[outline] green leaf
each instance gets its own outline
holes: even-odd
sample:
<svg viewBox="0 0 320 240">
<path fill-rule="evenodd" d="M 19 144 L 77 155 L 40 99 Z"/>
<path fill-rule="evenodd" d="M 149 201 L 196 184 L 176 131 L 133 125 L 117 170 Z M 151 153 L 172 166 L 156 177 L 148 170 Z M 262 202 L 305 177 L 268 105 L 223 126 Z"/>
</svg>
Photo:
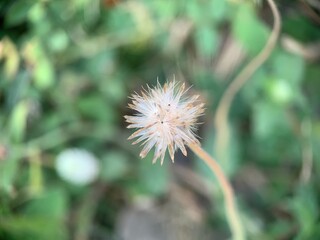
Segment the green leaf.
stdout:
<svg viewBox="0 0 320 240">
<path fill-rule="evenodd" d="M 16 45 L 8 38 L 4 38 L 3 41 L 3 45 L 4 53 L 3 51 L 4 59 L 4 71 L 7 77 L 10 79 L 15 77 L 20 63 L 20 59 L 19 52 Z"/>
<path fill-rule="evenodd" d="M 36 217 L 25 215 L 27 216 L 14 216 L 6 217 L 6 220 L 0 218 L 0 229 L 5 230 L 11 236 L 15 239 L 34 240 L 54 240 L 58 239 L 63 240 L 67 239 L 67 233 L 65 225 L 62 221 L 59 222 L 55 219 L 50 218 L 46 217 Z"/>
<path fill-rule="evenodd" d="M 39 150 L 35 150 L 31 153 L 30 151 L 29 162 L 30 166 L 29 167 L 29 193 L 32 195 L 36 195 L 42 192 L 43 190 L 44 185 L 43 180 L 43 175 L 41 163 L 41 158 Z"/>
<path fill-rule="evenodd" d="M 108 81 L 103 81 L 103 83 L 101 87 L 101 90 L 105 96 L 106 95 L 112 102 L 118 103 L 118 104 L 125 99 L 126 99 L 126 93 L 125 91 L 123 82 L 118 78 L 113 78 L 115 79 L 111 79 Z"/>
<path fill-rule="evenodd" d="M 77 102 L 79 111 L 86 117 L 92 118 L 98 120 L 104 121 L 105 123 L 109 123 L 114 122 L 115 118 L 115 114 L 114 111 L 108 102 L 105 101 L 101 96 L 102 95 L 95 95 L 91 94 L 93 95 L 89 95 L 82 98 Z"/>
<path fill-rule="evenodd" d="M 272 101 L 273 99 L 273 102 L 280 105 L 284 105 L 288 103 L 292 100 L 294 96 L 292 87 L 288 81 L 288 80 L 283 79 L 279 78 L 281 79 L 268 79 L 268 81 L 266 83 L 266 90 Z"/>
<path fill-rule="evenodd" d="M 282 130 L 288 129 L 285 113 L 283 112 L 282 108 L 276 107 L 272 104 L 263 101 L 259 101 L 254 104 L 253 119 L 253 132 L 255 137 L 259 139 L 265 139 L 270 137 L 273 136 L 273 135 L 276 130 L 279 134 L 279 131 L 284 131 Z"/>
<path fill-rule="evenodd" d="M 227 7 L 228 9 L 227 1 L 223 0 L 224 1 L 218 0 L 213 0 L 209 2 L 210 5 L 209 10 L 212 17 L 214 21 L 220 21 L 224 19 L 226 15 Z"/>
<path fill-rule="evenodd" d="M 270 164 L 278 164 L 279 159 L 289 158 L 296 159 L 296 156 L 300 155 L 300 150 L 297 146 L 297 139 L 294 137 L 292 137 L 292 126 L 288 122 L 288 117 L 287 113 L 283 108 L 283 106 L 263 99 L 259 99 L 261 100 L 255 102 L 253 106 L 253 117 L 252 115 L 253 123 L 252 129 L 253 131 L 253 147 L 255 150 L 255 154 L 260 157 L 256 159 L 263 162 Z"/>
<path fill-rule="evenodd" d="M 102 161 L 101 178 L 107 181 L 112 181 L 121 178 L 128 170 L 128 159 L 126 155 L 120 152 L 112 151 L 114 152 L 109 152 L 104 156 L 102 157 Z"/>
<path fill-rule="evenodd" d="M 46 58 L 42 58 L 37 64 L 35 68 L 34 74 L 34 78 L 35 84 L 36 85 L 38 89 L 43 90 L 48 88 L 53 84 L 54 80 L 54 72 L 53 67 L 50 61 Z"/>
<path fill-rule="evenodd" d="M 291 36 L 295 39 L 299 41 L 301 41 L 305 43 L 308 43 L 316 41 L 320 38 L 320 34 L 319 27 L 315 24 L 311 24 L 311 22 L 308 16 L 304 14 L 293 14 L 284 18 L 283 17 L 282 32 Z M 311 12 L 311 7 L 310 10 Z"/>
<path fill-rule="evenodd" d="M 195 37 L 195 42 L 198 52 L 201 57 L 207 58 L 214 57 L 218 48 L 219 44 L 219 38 L 218 34 L 214 28 L 206 26 L 202 26 L 196 29 L 194 39 Z"/>
<path fill-rule="evenodd" d="M 268 76 L 269 76 L 268 72 L 265 67 L 261 67 L 255 72 L 249 81 L 247 85 L 246 83 L 241 91 L 243 92 L 241 93 L 244 98 L 246 102 L 251 103 L 259 99 L 261 99 L 261 92 L 264 88 L 264 86 L 268 80 Z"/>
<path fill-rule="evenodd" d="M 150 4 L 150 8 L 154 8 L 154 10 L 159 18 L 164 21 L 165 20 L 167 21 L 173 19 L 175 16 L 177 12 L 178 6 L 178 2 L 174 2 L 170 0 L 154 1 L 150 2 L 152 1 L 147 0 L 146 2 L 145 0 L 145 4 Z"/>
<path fill-rule="evenodd" d="M 0 162 L 0 191 L 5 191 L 3 192 L 10 193 L 13 189 L 13 182 L 17 172 L 19 160 L 18 158 L 14 156 L 14 152 L 13 154 L 11 154 L 3 161 L 5 162 Z"/>
<path fill-rule="evenodd" d="M 109 12 L 108 21 L 108 27 L 110 32 L 117 33 L 125 33 L 125 35 L 131 35 L 135 32 L 137 27 L 134 20 L 134 16 L 128 11 L 124 8 L 114 8 Z"/>
<path fill-rule="evenodd" d="M 28 110 L 29 106 L 28 102 L 25 100 L 23 100 L 19 102 L 14 108 L 10 118 L 10 134 L 13 140 L 16 141 L 20 141 L 24 138 L 26 125 L 27 121 Z"/>
<path fill-rule="evenodd" d="M 168 189 L 168 185 L 170 176 L 169 177 L 168 168 L 171 163 L 172 164 L 170 159 L 169 159 L 167 155 L 163 165 L 161 166 L 159 162 L 159 159 L 156 164 L 152 164 L 152 156 L 151 152 L 146 158 L 141 160 L 139 164 L 139 185 L 138 187 L 142 193 L 157 196 L 166 193 Z"/>
<path fill-rule="evenodd" d="M 303 79 L 305 65 L 304 61 L 302 57 L 285 52 L 281 51 L 282 52 L 277 52 L 272 58 L 272 70 L 274 75 L 278 78 L 282 78 L 292 83 L 293 85 L 298 86 L 298 82 L 299 84 Z"/>
<path fill-rule="evenodd" d="M 6 14 L 6 25 L 11 26 L 17 25 L 24 21 L 26 18 L 31 8 L 37 1 L 35 0 L 23 0 L 19 1 L 14 1 L 14 2 Z"/>
<path fill-rule="evenodd" d="M 232 27 L 232 32 L 234 36 L 243 46 L 247 50 L 249 54 L 254 55 L 258 54 L 262 50 L 265 45 L 268 38 L 269 32 L 267 28 L 257 17 L 254 9 L 252 5 L 248 4 L 241 4 L 233 20 Z"/>
<path fill-rule="evenodd" d="M 50 189 L 40 195 L 36 198 L 29 202 L 26 207 L 24 212 L 29 216 L 48 217 L 46 218 L 56 219 L 60 219 L 62 220 L 65 215 L 67 211 L 67 196 L 65 192 L 61 189 L 60 188 L 56 188 L 54 189 Z"/>
<path fill-rule="evenodd" d="M 284 232 L 290 232 L 292 228 L 292 224 L 289 222 L 282 219 L 278 219 L 271 225 L 271 229 L 269 231 L 269 235 L 267 239 L 278 239 L 282 237 Z M 262 238 L 258 238 L 256 239 L 260 239 Z"/>
<path fill-rule="evenodd" d="M 196 23 L 196 24 L 201 22 L 204 16 L 201 8 L 197 2 L 193 0 L 191 0 L 186 2 L 186 13 L 188 17 L 190 17 L 193 22 Z"/>
<path fill-rule="evenodd" d="M 298 234 L 297 239 L 301 240 L 306 239 L 311 239 L 311 234 L 315 231 L 316 227 L 317 220 L 319 216 L 319 210 L 316 197 L 314 191 L 311 187 L 304 186 L 298 189 L 297 195 L 290 201 L 289 205 L 292 209 L 295 216 L 299 223 L 300 227 L 299 236 Z"/>
<path fill-rule="evenodd" d="M 59 31 L 55 31 L 48 39 L 48 44 L 51 49 L 56 52 L 61 52 L 66 49 L 69 43 L 69 40 L 67 35 L 64 31 L 60 30 Z"/>
<path fill-rule="evenodd" d="M 105 79 L 105 75 L 108 74 L 108 76 L 115 66 L 115 59 L 114 52 L 112 51 L 104 51 L 97 54 L 90 59 L 87 64 L 87 70 L 90 74 L 92 76 L 96 79 L 97 79 L 101 81 L 108 82 L 109 80 L 110 79 Z"/>
<path fill-rule="evenodd" d="M 33 77 L 34 83 L 38 90 L 45 90 L 52 86 L 54 82 L 55 76 L 54 71 L 54 67 L 49 56 L 48 56 L 40 42 L 38 40 L 34 40 L 26 47 L 25 54 L 27 60 L 34 64 Z"/>
</svg>

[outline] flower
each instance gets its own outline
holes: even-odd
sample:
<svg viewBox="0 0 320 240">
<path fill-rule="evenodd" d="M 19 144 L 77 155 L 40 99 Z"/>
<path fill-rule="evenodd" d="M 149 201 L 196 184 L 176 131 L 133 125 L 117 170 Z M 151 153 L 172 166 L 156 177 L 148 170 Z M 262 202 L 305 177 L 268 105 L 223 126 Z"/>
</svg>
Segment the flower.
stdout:
<svg viewBox="0 0 320 240">
<path fill-rule="evenodd" d="M 147 90 L 143 89 L 140 95 L 136 93 L 131 96 L 132 102 L 127 106 L 138 112 L 133 116 L 124 116 L 127 122 L 130 123 L 127 128 L 139 128 L 128 139 L 138 138 L 133 144 L 139 143 L 143 141 L 144 146 L 139 156 L 144 158 L 154 145 L 156 147 L 152 163 L 155 163 L 160 157 L 162 166 L 167 147 L 173 163 L 174 161 L 174 153 L 178 147 L 186 157 L 187 153 L 184 145 L 193 144 L 199 144 L 194 132 L 196 130 L 197 118 L 204 113 L 204 104 L 198 102 L 198 95 L 188 98 L 184 95 L 189 89 L 185 90 L 185 84 L 179 84 L 174 81 L 166 83 L 162 88 L 158 81 L 157 87 L 151 88 L 147 85 Z"/>
<path fill-rule="evenodd" d="M 59 176 L 66 181 L 73 184 L 83 186 L 91 183 L 98 177 L 99 173 L 99 163 L 95 156 L 90 152 L 87 151 L 87 150 L 75 148 L 70 148 L 72 149 L 67 149 L 63 151 L 58 155 L 55 163 L 55 167 Z"/>
</svg>

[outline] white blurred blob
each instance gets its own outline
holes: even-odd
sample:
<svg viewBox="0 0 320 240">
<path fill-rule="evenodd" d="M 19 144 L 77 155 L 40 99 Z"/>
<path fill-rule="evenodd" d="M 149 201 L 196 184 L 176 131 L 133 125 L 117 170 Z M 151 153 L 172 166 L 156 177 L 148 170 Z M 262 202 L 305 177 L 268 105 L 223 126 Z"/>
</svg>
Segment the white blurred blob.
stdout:
<svg viewBox="0 0 320 240">
<path fill-rule="evenodd" d="M 61 178 L 70 183 L 83 186 L 91 183 L 98 177 L 99 171 L 99 165 L 98 161 L 94 155 L 86 150 L 82 149 L 72 148 L 74 149 L 68 149 L 61 152 L 58 156 L 55 163 L 55 167 L 58 174 Z"/>
</svg>

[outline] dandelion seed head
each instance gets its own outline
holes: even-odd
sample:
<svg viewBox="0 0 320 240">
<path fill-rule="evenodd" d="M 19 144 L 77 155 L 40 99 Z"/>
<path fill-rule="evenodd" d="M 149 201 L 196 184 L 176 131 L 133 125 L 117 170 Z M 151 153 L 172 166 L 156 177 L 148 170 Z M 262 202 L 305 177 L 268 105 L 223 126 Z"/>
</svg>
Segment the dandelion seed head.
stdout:
<svg viewBox="0 0 320 240">
<path fill-rule="evenodd" d="M 160 157 L 162 165 L 164 160 L 165 154 L 167 149 L 172 160 L 174 163 L 174 153 L 179 148 L 186 157 L 187 153 L 185 145 L 192 144 L 200 144 L 194 132 L 197 126 L 197 119 L 204 111 L 203 104 L 198 101 L 198 96 L 186 97 L 186 90 L 184 84 L 180 84 L 174 81 L 170 81 L 162 87 L 158 82 L 157 87 L 151 88 L 147 85 L 147 89 L 142 89 L 141 94 L 135 93 L 131 96 L 132 103 L 129 103 L 129 107 L 137 112 L 134 116 L 125 116 L 126 121 L 129 123 L 128 128 L 137 128 L 138 130 L 131 135 L 129 139 L 137 138 L 132 144 L 142 143 L 143 147 L 139 157 L 144 158 L 153 147 L 155 147 L 155 151 L 153 159 L 154 164 Z"/>
</svg>

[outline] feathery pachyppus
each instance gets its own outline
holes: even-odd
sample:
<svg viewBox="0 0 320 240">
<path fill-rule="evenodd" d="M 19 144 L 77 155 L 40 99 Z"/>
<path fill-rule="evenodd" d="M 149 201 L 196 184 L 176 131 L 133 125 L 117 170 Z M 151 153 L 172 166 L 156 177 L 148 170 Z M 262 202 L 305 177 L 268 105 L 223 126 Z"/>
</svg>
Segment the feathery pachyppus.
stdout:
<svg viewBox="0 0 320 240">
<path fill-rule="evenodd" d="M 204 104 L 198 101 L 198 95 L 190 97 L 186 96 L 185 84 L 180 84 L 174 81 L 170 81 L 162 87 L 159 83 L 153 88 L 148 87 L 142 90 L 140 96 L 137 92 L 131 96 L 132 103 L 129 103 L 129 107 L 137 112 L 134 116 L 125 116 L 126 121 L 129 123 L 128 128 L 137 128 L 138 130 L 131 135 L 128 139 L 139 138 L 133 144 L 139 143 L 143 141 L 144 146 L 139 156 L 144 158 L 155 145 L 155 151 L 153 159 L 154 164 L 160 157 L 162 165 L 167 147 L 171 158 L 174 162 L 174 153 L 178 147 L 186 157 L 187 153 L 185 146 L 192 143 L 200 144 L 195 134 L 197 124 L 197 118 L 204 113 Z"/>
</svg>

